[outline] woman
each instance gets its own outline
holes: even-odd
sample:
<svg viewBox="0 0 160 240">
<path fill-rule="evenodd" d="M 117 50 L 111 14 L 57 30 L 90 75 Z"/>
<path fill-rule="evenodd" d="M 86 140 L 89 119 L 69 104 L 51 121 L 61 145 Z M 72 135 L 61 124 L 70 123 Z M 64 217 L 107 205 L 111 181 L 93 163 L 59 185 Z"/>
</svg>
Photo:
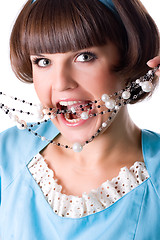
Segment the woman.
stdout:
<svg viewBox="0 0 160 240">
<path fill-rule="evenodd" d="M 11 35 L 11 61 L 14 72 L 20 80 L 34 83 L 36 92 L 43 106 L 43 112 L 51 119 L 41 124 L 27 126 L 25 122 L 15 117 L 23 132 L 14 127 L 1 134 L 1 168 L 2 188 L 1 211 L 1 239 L 48 239 L 77 239 L 158 239 L 160 232 L 159 220 L 160 206 L 160 185 L 159 181 L 160 165 L 159 153 L 160 149 L 160 136 L 155 133 L 139 129 L 132 121 L 127 110 L 127 103 L 133 104 L 147 97 L 157 84 L 157 78 L 154 74 L 160 75 L 159 65 L 160 57 L 155 57 L 159 52 L 159 36 L 155 23 L 138 0 L 124 1 L 116 0 L 112 1 L 84 0 L 39 0 L 27 2 L 17 19 Z M 149 68 L 155 68 L 145 75 Z"/>
</svg>

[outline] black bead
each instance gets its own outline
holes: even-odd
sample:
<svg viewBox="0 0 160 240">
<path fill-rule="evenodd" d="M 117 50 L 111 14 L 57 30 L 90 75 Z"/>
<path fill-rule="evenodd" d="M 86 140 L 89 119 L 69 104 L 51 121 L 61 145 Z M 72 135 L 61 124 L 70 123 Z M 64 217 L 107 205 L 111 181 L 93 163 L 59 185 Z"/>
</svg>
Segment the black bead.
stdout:
<svg viewBox="0 0 160 240">
<path fill-rule="evenodd" d="M 29 104 L 32 106 L 32 103 Z"/>
<path fill-rule="evenodd" d="M 101 114 L 103 115 L 104 114 L 102 110 Z"/>
<path fill-rule="evenodd" d="M 96 136 L 92 136 L 92 139 L 96 138 L 94 137 Z"/>
<path fill-rule="evenodd" d="M 93 115 L 94 116 L 96 116 L 95 112 Z"/>
<path fill-rule="evenodd" d="M 15 111 L 15 109 L 12 110 Z"/>
<path fill-rule="evenodd" d="M 53 143 L 53 141 L 52 139 L 50 143 Z"/>
<path fill-rule="evenodd" d="M 92 106 L 91 105 L 90 110 L 92 110 Z"/>
<path fill-rule="evenodd" d="M 25 100 L 22 100 L 23 103 L 25 103 Z"/>
<path fill-rule="evenodd" d="M 14 99 L 15 100 L 17 100 L 16 96 Z"/>
<path fill-rule="evenodd" d="M 40 122 L 36 123 L 39 125 L 40 125 Z"/>
<path fill-rule="evenodd" d="M 50 111 L 48 114 L 49 115 L 51 115 Z"/>
<path fill-rule="evenodd" d="M 28 129 L 29 132 L 31 132 L 31 129 Z"/>
<path fill-rule="evenodd" d="M 108 112 L 111 112 L 110 108 L 109 110 L 108 108 Z"/>
<path fill-rule="evenodd" d="M 67 144 L 65 147 L 66 148 L 68 148 Z"/>
<path fill-rule="evenodd" d="M 121 103 L 117 104 L 120 106 L 121 106 Z"/>
<path fill-rule="evenodd" d="M 35 133 L 35 137 L 36 136 L 39 134 Z"/>
<path fill-rule="evenodd" d="M 90 141 L 86 141 L 86 144 L 90 143 L 88 142 Z"/>
<path fill-rule="evenodd" d="M 50 111 L 52 111 L 52 108 L 49 108 Z"/>
<path fill-rule="evenodd" d="M 0 92 L 0 95 L 2 95 L 2 92 Z"/>
<path fill-rule="evenodd" d="M 84 108 L 80 109 L 83 111 L 84 111 Z"/>
<path fill-rule="evenodd" d="M 97 100 L 95 100 L 94 103 L 97 103 Z"/>
<path fill-rule="evenodd" d="M 84 106 L 80 105 L 80 109 L 81 108 Z"/>
<path fill-rule="evenodd" d="M 99 105 L 96 107 L 101 108 L 101 106 Z"/>
<path fill-rule="evenodd" d="M 113 117 L 109 117 L 109 120 L 113 119 L 111 118 Z"/>
<path fill-rule="evenodd" d="M 30 115 L 30 112 L 27 112 L 28 115 Z"/>
<path fill-rule="evenodd" d="M 23 127 L 24 127 L 24 124 L 20 125 Z"/>
<path fill-rule="evenodd" d="M 47 122 L 46 118 L 44 121 L 45 122 Z"/>
<path fill-rule="evenodd" d="M 22 109 L 21 111 L 20 109 L 20 113 L 23 113 Z"/>
<path fill-rule="evenodd" d="M 98 130 L 97 133 L 100 133 L 102 131 Z"/>
<path fill-rule="evenodd" d="M 122 98 L 123 97 L 119 96 L 118 99 L 121 100 Z"/>
<path fill-rule="evenodd" d="M 60 146 L 60 143 L 56 144 L 59 146 Z"/>
<path fill-rule="evenodd" d="M 117 113 L 116 109 L 115 111 L 114 109 L 114 113 Z"/>
</svg>

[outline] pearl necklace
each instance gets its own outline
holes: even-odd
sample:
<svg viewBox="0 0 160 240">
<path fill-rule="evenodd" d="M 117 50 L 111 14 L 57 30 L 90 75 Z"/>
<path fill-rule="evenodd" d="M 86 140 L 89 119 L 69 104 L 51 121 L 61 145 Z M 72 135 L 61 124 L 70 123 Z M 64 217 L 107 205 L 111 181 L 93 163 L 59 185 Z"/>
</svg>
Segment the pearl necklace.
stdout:
<svg viewBox="0 0 160 240">
<path fill-rule="evenodd" d="M 72 107 L 68 110 L 64 110 L 55 108 L 45 108 L 41 105 L 37 105 L 18 98 L 17 97 L 9 96 L 2 92 L 0 92 L 0 96 L 8 97 L 15 101 L 21 102 L 37 109 L 36 113 L 26 112 L 22 110 L 18 110 L 14 108 L 10 108 L 3 103 L 0 103 L 0 107 L 12 120 L 16 122 L 17 127 L 21 130 L 26 129 L 34 135 L 38 137 L 43 141 L 46 141 L 53 144 L 57 146 L 63 147 L 67 149 L 71 149 L 75 152 L 81 152 L 84 146 L 92 141 L 96 137 L 110 126 L 113 121 L 122 107 L 127 104 L 131 102 L 131 100 L 136 99 L 144 93 L 148 93 L 152 91 L 153 87 L 152 81 L 154 77 L 155 73 L 159 68 L 160 64 L 152 70 L 149 70 L 147 74 L 141 77 L 135 81 L 131 83 L 124 89 L 114 93 L 110 95 L 106 94 L 106 93 L 102 95 L 100 99 L 90 102 L 86 104 L 81 104 L 76 107 Z M 95 134 L 88 140 L 82 144 L 78 143 L 74 143 L 72 147 L 55 142 L 40 135 L 32 129 L 35 126 L 53 119 L 59 114 L 64 114 L 65 116 L 69 116 L 66 114 L 72 114 L 76 115 L 81 119 L 86 120 L 89 118 L 104 114 L 109 113 L 108 119 L 104 122 L 103 122 L 101 126 Z M 26 121 L 20 119 L 14 112 L 17 112 L 29 115 L 35 115 L 39 117 L 40 121 L 34 124 L 27 125 Z M 89 114 L 89 110 L 85 111 L 85 109 L 93 110 L 93 106 L 94 104 L 94 109 L 104 107 L 107 109 L 100 112 L 92 114 Z M 138 94 L 134 95 L 132 94 L 138 87 L 142 87 Z"/>
</svg>

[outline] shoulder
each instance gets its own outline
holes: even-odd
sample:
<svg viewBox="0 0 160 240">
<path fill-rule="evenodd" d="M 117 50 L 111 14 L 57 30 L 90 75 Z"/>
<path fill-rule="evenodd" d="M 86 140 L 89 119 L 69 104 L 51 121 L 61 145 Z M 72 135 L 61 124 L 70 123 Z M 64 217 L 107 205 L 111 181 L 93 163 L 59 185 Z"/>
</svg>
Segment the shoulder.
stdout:
<svg viewBox="0 0 160 240">
<path fill-rule="evenodd" d="M 145 164 L 151 180 L 153 185 L 155 188 L 157 193 L 158 193 L 160 199 L 160 134 L 152 131 L 147 130 L 143 130 L 142 133 L 142 147 Z"/>
<path fill-rule="evenodd" d="M 154 154 L 155 151 L 155 153 L 159 151 L 160 151 L 160 133 L 158 133 L 148 130 L 142 130 L 142 146 L 144 151 L 148 153 L 146 154 Z"/>
<path fill-rule="evenodd" d="M 13 180 L 20 170 L 25 167 L 32 158 L 45 147 L 48 143 L 47 141 L 42 141 L 40 137 L 36 136 L 28 131 L 27 129 L 23 130 L 19 130 L 17 127 L 13 127 L 9 129 L 8 129 L 1 133 L 0 134 L 0 166 L 2 170 L 3 177 L 7 178 L 8 179 Z M 34 132 L 38 133 L 39 136 L 44 136 L 49 139 L 54 139 L 54 137 L 58 135 L 59 132 L 57 128 L 50 122 L 46 122 L 48 123 L 43 123 L 39 126 L 37 125 L 33 128 L 32 129 L 34 134 Z"/>
<path fill-rule="evenodd" d="M 0 134 L 0 161 L 3 159 L 7 159 L 12 155 L 16 156 L 16 154 L 22 152 L 24 149 L 29 139 L 30 138 L 28 133 L 27 130 L 19 130 L 16 126 L 11 128 L 10 128 L 1 133 Z"/>
<path fill-rule="evenodd" d="M 38 146 L 43 148 L 44 144 L 45 145 L 40 138 L 40 136 L 44 136 L 48 139 L 52 139 L 59 134 L 59 133 L 58 129 L 54 126 L 52 122 L 46 122 L 48 123 L 43 123 L 39 126 L 40 125 L 35 125 L 32 129 L 32 133 L 27 130 L 28 129 L 23 130 L 19 130 L 16 126 L 8 129 L 1 133 L 0 134 L 0 160 L 3 157 L 14 154 L 14 157 L 18 152 L 18 155 L 23 155 L 23 156 L 31 150 L 33 150 Z M 38 134 L 38 136 L 35 136 L 34 132 Z M 35 124 L 33 123 L 32 123 L 33 126 Z"/>
</svg>

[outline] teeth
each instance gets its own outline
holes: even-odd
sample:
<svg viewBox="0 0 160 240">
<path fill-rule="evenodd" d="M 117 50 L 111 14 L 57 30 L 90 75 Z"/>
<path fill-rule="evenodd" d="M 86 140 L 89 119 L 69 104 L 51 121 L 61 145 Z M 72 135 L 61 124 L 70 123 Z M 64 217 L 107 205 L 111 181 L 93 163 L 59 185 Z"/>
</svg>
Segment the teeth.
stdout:
<svg viewBox="0 0 160 240">
<path fill-rule="evenodd" d="M 69 101 L 67 102 L 61 101 L 58 103 L 62 106 L 69 106 L 75 104 L 83 102 L 81 101 Z"/>
<path fill-rule="evenodd" d="M 74 119 L 69 119 L 69 114 L 67 113 L 65 114 L 64 115 L 64 116 L 66 120 L 67 121 L 71 123 L 75 123 L 80 121 L 81 119 L 82 118 Z"/>
<path fill-rule="evenodd" d="M 69 113 L 65 113 L 64 116 L 66 120 L 67 121 L 71 123 L 75 123 L 80 121 L 82 118 L 81 117 L 76 119 L 69 119 Z M 90 110 L 86 111 L 88 112 L 82 112 L 85 113 L 88 115 L 88 114 Z M 83 120 L 85 120 L 89 119 L 87 118 L 85 119 Z"/>
</svg>

